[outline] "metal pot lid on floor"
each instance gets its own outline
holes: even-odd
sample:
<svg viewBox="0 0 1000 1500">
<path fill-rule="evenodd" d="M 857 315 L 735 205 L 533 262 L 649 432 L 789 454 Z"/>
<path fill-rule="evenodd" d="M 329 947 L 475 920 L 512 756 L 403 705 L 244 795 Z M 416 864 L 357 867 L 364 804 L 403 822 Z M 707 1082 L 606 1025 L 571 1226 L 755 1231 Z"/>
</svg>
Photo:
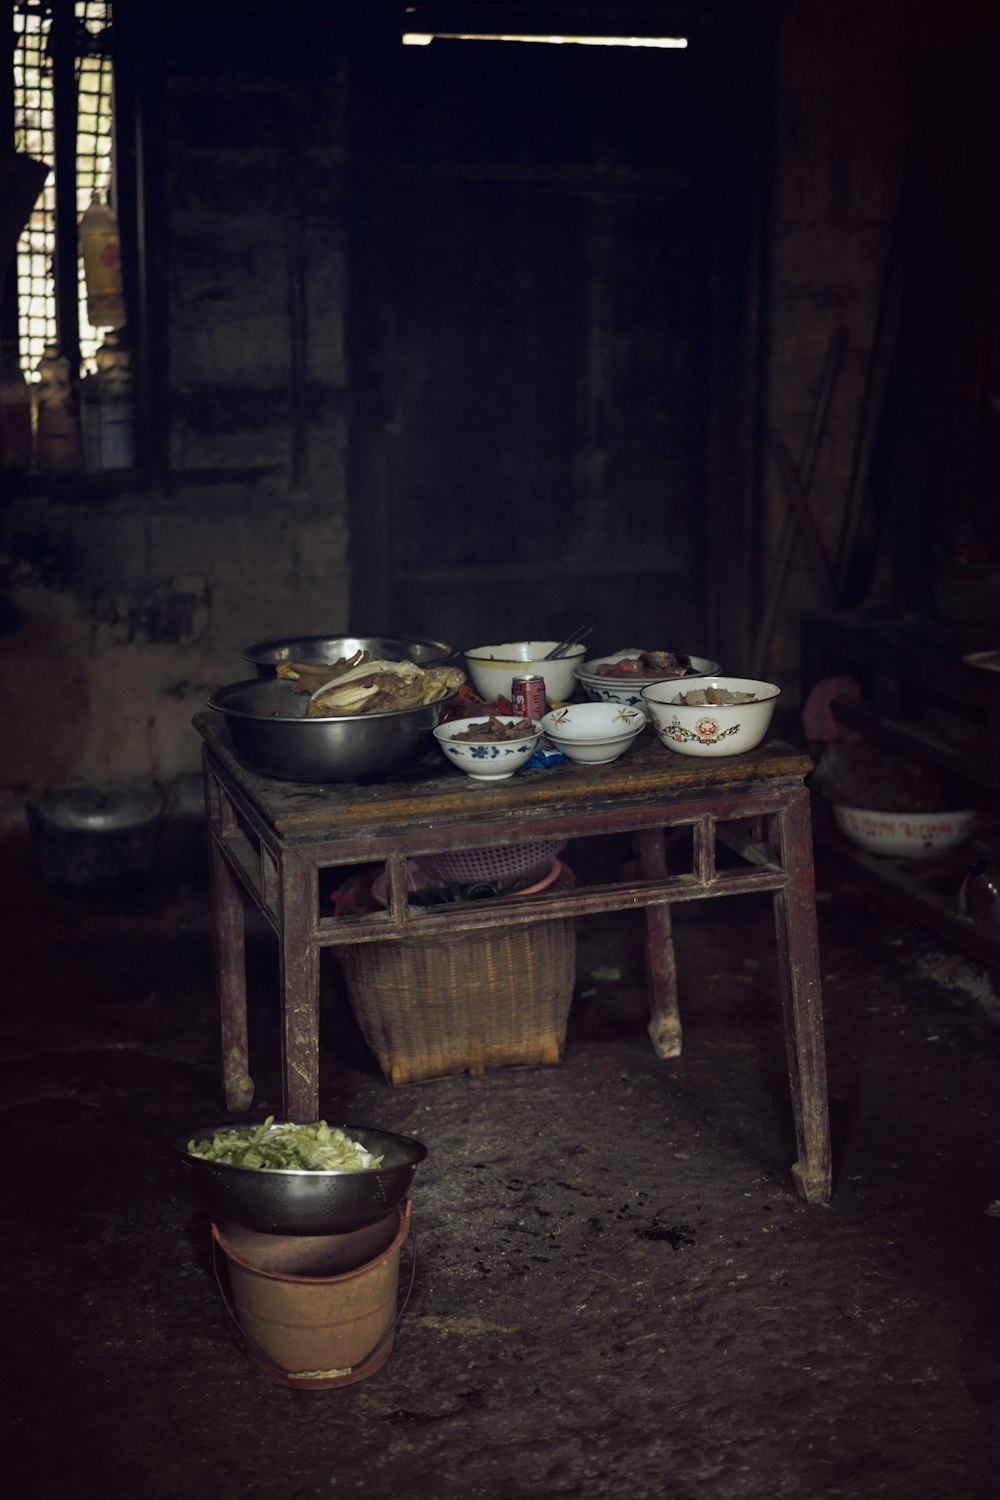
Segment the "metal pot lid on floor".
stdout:
<svg viewBox="0 0 1000 1500">
<path fill-rule="evenodd" d="M 163 810 L 163 799 L 154 789 L 116 784 L 83 784 L 54 790 L 39 798 L 35 805 L 38 814 L 47 826 L 70 832 L 91 833 L 114 833 L 147 825 L 160 817 Z"/>
</svg>

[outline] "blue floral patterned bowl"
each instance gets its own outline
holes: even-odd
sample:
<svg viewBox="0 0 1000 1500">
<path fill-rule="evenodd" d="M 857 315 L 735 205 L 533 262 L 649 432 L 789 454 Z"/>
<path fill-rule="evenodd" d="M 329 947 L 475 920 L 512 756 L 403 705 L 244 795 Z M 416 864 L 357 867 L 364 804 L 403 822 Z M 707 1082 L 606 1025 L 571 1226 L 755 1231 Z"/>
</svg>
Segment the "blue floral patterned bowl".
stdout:
<svg viewBox="0 0 1000 1500">
<path fill-rule="evenodd" d="M 592 701 L 639 708 L 649 717 L 642 690 L 662 679 L 606 675 L 598 669 L 614 668 L 623 660 L 635 657 L 640 653 L 634 650 L 620 651 L 606 657 L 594 658 L 577 667 L 576 677 L 587 698 Z M 707 658 L 689 656 L 690 674 L 670 681 L 689 682 L 691 678 L 720 673 L 720 664 Z"/>
<path fill-rule="evenodd" d="M 542 734 L 541 724 L 532 721 L 532 734 L 516 739 L 473 741 L 457 738 L 473 726 L 486 727 L 491 722 L 489 716 L 454 720 L 437 726 L 433 732 L 445 757 L 474 780 L 493 781 L 509 778 L 530 759 Z M 505 725 L 516 725 L 522 721 L 515 715 L 495 715 L 494 720 Z"/>
</svg>

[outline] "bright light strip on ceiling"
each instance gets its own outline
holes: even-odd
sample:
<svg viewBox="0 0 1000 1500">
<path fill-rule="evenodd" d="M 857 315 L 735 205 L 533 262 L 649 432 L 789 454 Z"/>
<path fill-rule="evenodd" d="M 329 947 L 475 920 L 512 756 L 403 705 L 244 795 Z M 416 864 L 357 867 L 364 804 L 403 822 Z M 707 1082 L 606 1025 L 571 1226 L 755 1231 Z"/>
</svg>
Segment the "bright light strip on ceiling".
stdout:
<svg viewBox="0 0 1000 1500">
<path fill-rule="evenodd" d="M 685 49 L 689 42 L 683 37 L 638 37 L 535 35 L 528 34 L 458 33 L 427 33 L 410 32 L 402 34 L 403 45 L 422 46 L 429 45 L 434 39 L 516 42 L 669 49 Z"/>
</svg>

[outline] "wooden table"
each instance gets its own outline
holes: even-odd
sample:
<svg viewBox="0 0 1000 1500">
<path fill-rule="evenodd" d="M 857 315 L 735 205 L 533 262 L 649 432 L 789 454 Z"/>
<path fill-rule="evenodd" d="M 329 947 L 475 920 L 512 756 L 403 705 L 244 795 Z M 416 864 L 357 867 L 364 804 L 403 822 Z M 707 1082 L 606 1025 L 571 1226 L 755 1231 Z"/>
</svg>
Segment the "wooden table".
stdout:
<svg viewBox="0 0 1000 1500">
<path fill-rule="evenodd" d="M 417 765 L 378 782 L 313 785 L 269 779 L 246 770 L 233 753 L 221 716 L 202 712 L 193 721 L 201 735 L 215 905 L 216 964 L 226 1105 L 234 1113 L 250 1108 L 254 1091 L 248 1068 L 244 897 L 251 896 L 276 933 L 280 955 L 283 1109 L 286 1119 L 319 1118 L 319 963 L 323 947 L 489 928 L 507 924 L 636 908 L 645 909 L 652 1045 L 661 1059 L 680 1055 L 682 1040 L 671 922 L 671 903 L 758 892 L 772 893 L 797 1155 L 791 1175 L 807 1203 L 827 1203 L 831 1190 L 830 1143 L 809 798 L 804 782 L 812 761 L 786 745 L 773 741 L 744 756 L 700 758 L 671 753 L 649 733 L 612 765 L 590 766 L 564 762 L 550 768 L 525 770 L 498 784 L 475 782 L 440 760 L 435 748 Z M 527 902 L 513 897 L 422 908 L 407 900 L 405 861 L 434 852 L 629 833 L 636 851 L 636 875 L 610 882 L 540 893 Z M 370 862 L 386 866 L 387 909 L 356 916 L 331 916 L 320 911 L 320 871 Z M 692 831 L 691 868 L 675 875 L 668 872 L 665 834 L 682 827 Z M 740 864 L 717 867 L 719 844 L 739 853 Z"/>
</svg>

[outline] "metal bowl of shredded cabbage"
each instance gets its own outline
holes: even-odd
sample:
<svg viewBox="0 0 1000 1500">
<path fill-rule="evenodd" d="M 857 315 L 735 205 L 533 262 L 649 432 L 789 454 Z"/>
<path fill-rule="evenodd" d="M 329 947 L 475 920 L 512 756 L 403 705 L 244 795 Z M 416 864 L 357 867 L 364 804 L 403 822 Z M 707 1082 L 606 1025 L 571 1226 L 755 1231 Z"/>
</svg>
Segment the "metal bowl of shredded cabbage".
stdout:
<svg viewBox="0 0 1000 1500">
<path fill-rule="evenodd" d="M 280 1122 L 269 1116 L 263 1123 L 204 1126 L 176 1137 L 172 1143 L 197 1204 L 217 1223 L 235 1223 L 259 1232 L 292 1235 L 349 1233 L 377 1222 L 405 1202 L 417 1165 L 426 1157 L 426 1148 L 415 1139 L 372 1128 L 347 1124 Z"/>
</svg>

